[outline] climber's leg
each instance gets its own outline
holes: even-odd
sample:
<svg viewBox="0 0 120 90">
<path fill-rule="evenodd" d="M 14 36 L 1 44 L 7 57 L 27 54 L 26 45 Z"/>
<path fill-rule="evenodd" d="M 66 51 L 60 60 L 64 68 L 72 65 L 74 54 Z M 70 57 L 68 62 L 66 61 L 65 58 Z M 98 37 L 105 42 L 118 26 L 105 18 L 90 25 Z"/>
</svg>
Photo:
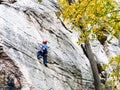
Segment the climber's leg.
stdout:
<svg viewBox="0 0 120 90">
<path fill-rule="evenodd" d="M 40 52 L 39 50 L 37 53 L 37 57 L 39 60 L 42 54 L 41 50 Z"/>
<path fill-rule="evenodd" d="M 43 62 L 46 67 L 47 67 L 47 55 L 44 55 L 43 58 Z"/>
</svg>

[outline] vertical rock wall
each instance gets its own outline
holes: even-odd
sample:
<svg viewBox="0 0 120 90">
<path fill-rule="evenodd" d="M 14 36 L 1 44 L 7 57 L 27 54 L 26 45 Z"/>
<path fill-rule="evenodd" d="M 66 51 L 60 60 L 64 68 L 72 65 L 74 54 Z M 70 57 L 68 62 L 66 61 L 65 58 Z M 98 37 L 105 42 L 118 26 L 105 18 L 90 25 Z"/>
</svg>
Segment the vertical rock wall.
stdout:
<svg viewBox="0 0 120 90">
<path fill-rule="evenodd" d="M 68 28 L 64 26 L 61 20 L 56 17 L 57 5 L 53 0 L 44 0 L 40 3 L 34 0 L 17 0 L 17 1 L 13 3 L 3 2 L 0 5 L 0 41 L 1 47 L 0 52 L 0 73 L 2 73 L 2 69 L 1 68 L 6 69 L 8 73 L 12 71 L 14 73 L 18 73 L 21 80 L 23 86 L 23 90 L 93 90 L 93 81 L 92 74 L 90 66 L 89 61 L 85 55 L 84 54 L 80 46 L 76 44 L 77 38 L 77 34 Z M 38 43 L 41 43 L 43 39 L 47 39 L 49 47 L 48 52 L 48 68 L 43 65 L 42 59 L 39 60 L 36 58 L 36 54 L 39 49 L 39 47 Z M 93 46 L 95 57 L 102 61 L 100 62 L 107 62 L 108 58 L 105 53 L 102 46 L 99 44 L 101 48 L 99 52 L 97 51 L 99 47 L 98 48 L 98 44 L 94 43 Z M 5 57 L 2 55 L 5 54 Z M 104 56 L 104 60 L 102 59 Z M 8 69 L 6 68 L 8 65 Z"/>
</svg>

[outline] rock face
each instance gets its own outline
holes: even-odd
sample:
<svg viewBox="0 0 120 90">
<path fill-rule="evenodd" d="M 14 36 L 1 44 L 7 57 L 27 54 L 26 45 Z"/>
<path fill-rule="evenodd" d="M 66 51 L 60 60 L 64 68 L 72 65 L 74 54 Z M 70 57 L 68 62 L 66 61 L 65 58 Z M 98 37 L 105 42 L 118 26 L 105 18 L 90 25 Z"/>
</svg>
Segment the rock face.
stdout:
<svg viewBox="0 0 120 90">
<path fill-rule="evenodd" d="M 84 55 L 82 48 L 78 45 L 76 44 L 77 38 L 77 33 L 72 31 L 63 24 L 61 20 L 57 18 L 56 13 L 58 6 L 54 0 L 44 0 L 40 3 L 34 0 L 18 0 L 14 3 L 2 2 L 0 5 L 0 75 L 4 73 L 5 82 L 7 76 L 10 72 L 15 73 L 17 73 L 21 80 L 23 88 L 21 89 L 26 90 L 93 90 L 93 81 L 91 69 L 88 58 Z M 100 43 L 96 41 L 96 42 L 92 44 L 93 52 L 95 54 L 96 60 L 101 63 L 106 63 L 110 57 L 110 56 L 120 54 L 120 48 L 116 45 L 118 45 L 118 41 L 114 43 L 115 40 L 108 45 L 106 50 L 110 50 L 109 51 L 108 55 L 106 55 L 104 48 Z M 38 60 L 36 56 L 37 51 L 39 50 L 39 46 L 38 43 L 41 43 L 43 39 L 47 39 L 48 41 L 49 48 L 48 53 L 48 68 L 43 65 L 42 59 Z M 110 51 L 114 46 L 114 51 L 111 50 Z M 3 86 L 6 84 L 4 82 Z"/>
</svg>

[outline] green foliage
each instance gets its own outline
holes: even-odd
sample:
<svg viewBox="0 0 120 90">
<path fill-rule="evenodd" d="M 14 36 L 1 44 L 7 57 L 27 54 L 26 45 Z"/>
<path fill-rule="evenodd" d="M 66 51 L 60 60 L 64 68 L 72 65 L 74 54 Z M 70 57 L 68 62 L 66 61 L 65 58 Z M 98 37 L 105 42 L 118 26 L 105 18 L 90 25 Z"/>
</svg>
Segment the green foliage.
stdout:
<svg viewBox="0 0 120 90">
<path fill-rule="evenodd" d="M 110 80 L 106 82 L 105 86 L 106 85 L 107 88 L 109 85 L 112 85 L 112 90 L 119 90 L 119 87 L 117 87 L 117 84 L 120 84 L 120 55 L 119 55 L 115 57 L 110 60 L 108 64 L 104 65 L 105 70 L 106 69 L 109 69 L 110 71 L 110 75 L 109 76 Z"/>
<path fill-rule="evenodd" d="M 58 0 L 58 1 L 61 6 L 60 12 L 63 19 L 63 20 L 68 22 L 68 24 L 72 24 L 72 26 L 71 28 L 75 30 L 76 28 L 80 33 L 78 44 L 82 43 L 80 42 L 85 42 L 87 40 L 92 40 L 96 38 L 97 39 L 105 38 L 106 34 L 111 34 L 111 38 L 114 37 L 118 37 L 118 36 L 120 33 L 120 6 L 118 2 L 115 1 L 117 0 L 75 0 L 75 2 L 70 4 L 69 5 L 68 0 Z M 109 80 L 106 84 L 106 86 L 110 85 L 114 86 L 112 88 L 112 90 L 120 90 L 116 88 L 116 83 L 120 83 L 120 63 L 120 55 L 119 55 L 116 57 L 111 59 L 109 63 L 104 66 L 104 68 L 109 68 L 111 69 L 110 76 L 111 80 Z"/>
<path fill-rule="evenodd" d="M 38 2 L 42 2 L 42 0 L 38 0 Z"/>
<path fill-rule="evenodd" d="M 114 36 L 117 37 L 120 33 L 120 15 L 119 4 L 114 0 L 76 0 L 76 2 L 69 5 L 68 0 L 58 0 L 58 1 L 61 6 L 61 10 L 60 10 L 63 20 L 66 20 L 68 23 L 72 24 L 72 28 L 75 29 L 80 30 L 81 34 L 80 33 L 80 38 L 79 43 L 82 42 L 84 42 L 86 40 L 91 40 L 95 38 L 97 38 L 97 39 L 109 33 L 113 38 Z"/>
</svg>

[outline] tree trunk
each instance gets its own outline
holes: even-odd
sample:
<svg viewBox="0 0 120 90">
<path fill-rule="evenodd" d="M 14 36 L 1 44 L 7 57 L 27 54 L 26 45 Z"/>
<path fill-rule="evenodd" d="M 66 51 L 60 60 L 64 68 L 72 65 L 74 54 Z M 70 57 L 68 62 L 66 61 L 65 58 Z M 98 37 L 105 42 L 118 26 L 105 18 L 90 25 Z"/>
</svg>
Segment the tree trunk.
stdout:
<svg viewBox="0 0 120 90">
<path fill-rule="evenodd" d="M 120 46 L 120 33 L 118 38 L 119 48 Z"/>
<path fill-rule="evenodd" d="M 91 49 L 89 41 L 86 40 L 85 43 L 85 50 L 90 63 L 92 70 L 94 80 L 95 90 L 103 90 L 101 88 L 101 84 L 99 75 L 97 67 L 97 63 L 96 63 Z"/>
</svg>

